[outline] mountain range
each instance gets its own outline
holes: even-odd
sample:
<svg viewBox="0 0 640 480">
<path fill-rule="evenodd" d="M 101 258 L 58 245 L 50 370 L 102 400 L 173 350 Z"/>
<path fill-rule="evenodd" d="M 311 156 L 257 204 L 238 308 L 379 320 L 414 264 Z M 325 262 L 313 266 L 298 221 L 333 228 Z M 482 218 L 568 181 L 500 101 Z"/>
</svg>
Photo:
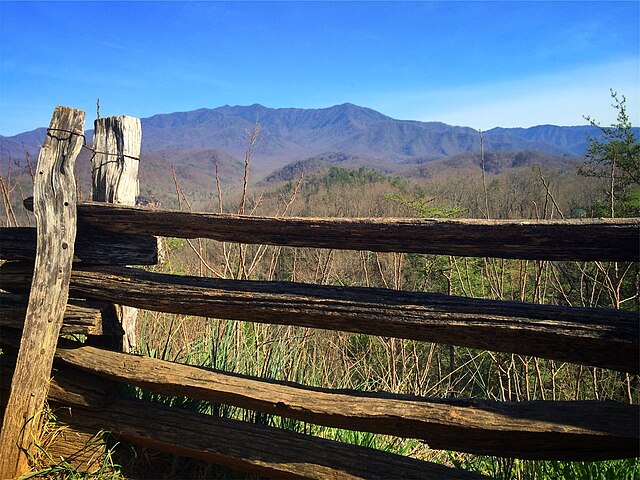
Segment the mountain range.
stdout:
<svg viewBox="0 0 640 480">
<path fill-rule="evenodd" d="M 231 181 L 242 173 L 248 133 L 258 121 L 261 129 L 259 140 L 253 155 L 252 168 L 259 178 L 283 178 L 277 172 L 304 161 L 314 165 L 347 161 L 346 165 L 365 165 L 388 171 L 396 171 L 440 159 L 445 159 L 480 151 L 480 134 L 474 128 L 448 125 L 443 123 L 393 119 L 371 109 L 347 103 L 323 109 L 269 108 L 257 104 L 249 106 L 231 106 L 157 115 L 142 119 L 141 187 L 147 177 L 171 175 L 170 166 L 175 166 L 178 177 L 184 181 L 203 182 L 212 183 L 214 153 L 220 162 L 222 176 Z M 485 152 L 539 152 L 542 158 L 560 164 L 562 157 L 583 157 L 591 135 L 598 138 L 599 130 L 591 126 L 565 126 L 542 125 L 529 128 L 496 128 L 483 132 Z M 34 159 L 47 131 L 44 127 L 9 137 L 0 136 L 0 157 L 1 165 L 24 158 L 24 147 Z M 93 132 L 89 130 L 86 137 L 90 143 Z"/>
</svg>

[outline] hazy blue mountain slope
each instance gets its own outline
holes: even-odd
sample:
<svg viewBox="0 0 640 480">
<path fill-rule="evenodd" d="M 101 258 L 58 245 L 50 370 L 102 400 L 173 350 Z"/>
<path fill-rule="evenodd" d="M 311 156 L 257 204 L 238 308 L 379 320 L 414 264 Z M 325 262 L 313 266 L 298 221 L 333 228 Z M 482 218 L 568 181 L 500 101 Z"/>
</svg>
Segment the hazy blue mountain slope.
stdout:
<svg viewBox="0 0 640 480">
<path fill-rule="evenodd" d="M 46 128 L 40 128 L 8 137 L 4 136 L 0 136 L 0 159 L 2 159 L 1 165 L 5 165 L 9 159 L 16 160 L 24 159 L 25 155 L 23 147 L 23 143 L 35 163 L 38 154 L 40 146 L 44 140 L 46 133 Z"/>
<path fill-rule="evenodd" d="M 320 157 L 328 153 L 348 155 L 352 164 L 378 164 L 387 169 L 401 169 L 411 165 L 480 150 L 480 135 L 472 128 L 447 125 L 443 123 L 397 120 L 370 109 L 347 103 L 323 109 L 269 108 L 260 105 L 232 106 L 156 115 L 141 120 L 143 130 L 142 153 L 153 158 L 160 175 L 167 174 L 170 165 L 187 166 L 209 173 L 211 166 L 206 152 L 215 151 L 229 159 L 230 165 L 243 162 L 247 143 L 247 136 L 257 120 L 261 125 L 260 138 L 254 152 L 252 171 L 254 180 L 295 162 Z M 589 134 L 596 135 L 598 130 L 590 126 L 567 127 L 543 125 L 529 128 L 496 128 L 484 133 L 486 152 L 535 151 L 558 156 L 579 156 L 584 154 Z M 23 143 L 35 161 L 46 132 L 43 128 L 10 137 L 0 137 L 0 166 L 5 167 L 10 160 L 24 162 Z M 92 130 L 87 130 L 87 141 L 91 142 Z M 230 177 L 236 176 L 235 167 L 230 169 Z"/>
<path fill-rule="evenodd" d="M 485 171 L 492 173 L 499 173 L 507 169 L 537 165 L 549 167 L 561 167 L 578 160 L 574 157 L 567 158 L 567 157 L 548 154 L 536 151 L 527 150 L 523 151 L 515 151 L 507 152 L 493 151 L 485 152 Z M 479 153 L 462 153 L 437 161 L 437 162 L 447 167 L 460 168 L 469 168 L 467 167 L 481 168 L 481 157 Z"/>
<path fill-rule="evenodd" d="M 531 142 L 531 148 L 549 153 L 564 154 L 570 154 L 576 156 L 580 156 L 584 155 L 589 143 L 589 137 L 602 138 L 601 131 L 597 128 L 589 125 L 581 126 L 568 126 L 540 125 L 528 128 L 495 128 L 485 132 L 486 138 L 495 142 L 499 140 L 511 141 L 515 137 L 527 140 Z M 553 152 L 540 147 L 551 145 L 557 148 L 557 152 Z M 636 128 L 631 129 L 637 139 L 640 134 L 640 128 Z"/>
</svg>

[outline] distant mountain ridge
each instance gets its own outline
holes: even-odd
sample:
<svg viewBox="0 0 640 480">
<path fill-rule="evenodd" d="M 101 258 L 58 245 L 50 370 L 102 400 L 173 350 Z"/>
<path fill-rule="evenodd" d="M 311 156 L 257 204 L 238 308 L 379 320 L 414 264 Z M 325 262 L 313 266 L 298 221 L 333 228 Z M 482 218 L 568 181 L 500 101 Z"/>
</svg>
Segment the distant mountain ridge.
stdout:
<svg viewBox="0 0 640 480">
<path fill-rule="evenodd" d="M 142 157 L 148 156 L 158 162 L 179 166 L 188 156 L 190 165 L 197 159 L 201 159 L 202 167 L 210 168 L 210 157 L 214 151 L 223 156 L 231 171 L 239 170 L 233 165 L 236 161 L 241 164 L 247 147 L 246 132 L 252 129 L 257 120 L 261 125 L 261 134 L 252 165 L 262 177 L 291 163 L 333 154 L 343 154 L 362 164 L 373 162 L 389 167 L 418 164 L 480 150 L 480 137 L 478 131 L 469 127 L 451 126 L 444 123 L 394 119 L 372 109 L 346 103 L 327 108 L 317 109 L 283 108 L 273 109 L 257 104 L 249 106 L 224 106 L 216 108 L 156 115 L 141 119 L 143 132 Z M 588 142 L 588 136 L 598 136 L 599 131 L 595 127 L 542 125 L 529 128 L 496 128 L 484 132 L 485 149 L 489 152 L 535 151 L 550 155 L 578 157 L 584 155 Z M 24 159 L 23 143 L 34 159 L 47 131 L 41 128 L 9 137 L 0 137 L 0 158 L 4 166 L 9 158 Z M 90 142 L 92 132 L 87 130 L 87 137 Z"/>
<path fill-rule="evenodd" d="M 474 130 L 463 127 L 452 127 L 444 124 L 396 120 L 370 109 L 349 104 L 344 104 L 323 109 L 270 109 L 257 104 L 247 107 L 234 107 L 226 106 L 210 110 L 204 109 L 176 114 L 158 115 L 142 120 L 143 134 L 143 149 L 155 150 L 167 147 L 216 148 L 241 158 L 247 145 L 242 140 L 243 133 L 251 129 L 257 120 L 261 123 L 262 133 L 258 153 L 276 168 L 296 160 L 330 151 L 369 156 L 399 162 L 411 162 L 436 158 L 470 148 L 477 134 Z"/>
<path fill-rule="evenodd" d="M 494 139 L 505 137 L 509 139 L 513 137 L 517 137 L 525 139 L 529 141 L 541 144 L 552 144 L 560 150 L 562 154 L 569 154 L 580 157 L 584 155 L 589 144 L 589 137 L 600 137 L 600 131 L 596 128 L 590 125 L 580 126 L 564 127 L 552 125 L 541 125 L 528 128 L 507 128 L 497 127 L 486 132 L 487 137 Z M 638 136 L 638 128 L 633 128 L 635 135 Z M 554 153 L 549 151 L 541 150 L 546 153 Z"/>
</svg>

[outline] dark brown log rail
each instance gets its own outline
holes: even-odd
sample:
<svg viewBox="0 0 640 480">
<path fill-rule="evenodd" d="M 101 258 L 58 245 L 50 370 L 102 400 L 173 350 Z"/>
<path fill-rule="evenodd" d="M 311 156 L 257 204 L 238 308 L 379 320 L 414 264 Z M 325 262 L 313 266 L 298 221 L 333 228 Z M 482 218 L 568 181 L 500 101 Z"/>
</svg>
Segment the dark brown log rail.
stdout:
<svg viewBox="0 0 640 480">
<path fill-rule="evenodd" d="M 393 478 L 429 480 L 452 479 L 482 479 L 487 477 L 429 462 L 422 461 L 381 451 L 235 420 L 225 419 L 167 407 L 154 403 L 133 400 L 117 399 L 104 410 L 74 409 L 70 422 L 97 430 L 105 427 L 118 434 L 120 438 L 141 446 L 171 452 L 177 455 L 187 456 L 272 478 L 345 479 L 372 479 L 387 480 Z"/>
<path fill-rule="evenodd" d="M 196 458 L 273 478 L 348 479 L 377 479 L 386 480 L 392 478 L 421 479 L 479 479 L 487 477 L 440 465 L 375 450 L 245 422 L 214 417 L 137 400 L 119 399 L 101 378 L 67 366 L 58 360 L 55 364 L 48 401 L 63 408 L 55 410 L 58 420 L 73 425 L 74 430 L 93 432 L 108 430 L 135 444 Z M 5 361 L 0 364 L 0 388 L 6 392 L 15 365 Z M 9 341 L 17 342 L 20 338 L 9 335 Z M 76 441 L 74 448 L 80 448 Z"/>
<path fill-rule="evenodd" d="M 240 243 L 390 252 L 397 252 L 540 260 L 565 260 L 636 261 L 640 258 L 640 218 L 545 220 L 413 219 L 276 218 L 204 213 L 193 213 L 105 204 L 97 202 L 79 202 L 78 209 L 80 223 L 118 232 L 187 238 L 203 238 Z"/>
<path fill-rule="evenodd" d="M 202 459 L 210 462 L 272 478 L 345 479 L 358 479 L 385 480 L 396 478 L 421 480 L 468 479 L 482 479 L 487 477 L 433 463 L 371 449 L 235 420 L 230 420 L 162 406 L 156 403 L 132 400 L 118 399 L 103 410 L 74 409 L 70 422 L 97 430 L 107 428 L 129 442 L 146 447 L 170 452 L 174 454 Z"/>
<path fill-rule="evenodd" d="M 640 371 L 640 329 L 637 315 L 632 312 L 604 309 L 568 307 L 458 297 L 439 294 L 356 287 L 341 287 L 294 283 L 225 280 L 153 273 L 138 269 L 110 267 L 83 268 L 79 266 L 72 273 L 70 290 L 78 295 L 155 311 L 190 314 L 199 316 L 328 329 L 434 342 L 547 358 L 635 373 Z M 1 267 L 4 289 L 25 289 L 32 271 L 19 265 L 8 264 Z"/>
<path fill-rule="evenodd" d="M 74 263 L 81 263 L 115 265 L 154 265 L 158 262 L 157 240 L 150 235 L 130 234 L 116 234 L 96 228 L 84 228 L 80 227 L 77 232 L 74 255 Z M 32 227 L 0 227 L 0 260 L 28 260 L 34 258 L 36 246 L 36 229 Z"/>
<path fill-rule="evenodd" d="M 66 335 L 74 334 L 93 335 L 121 336 L 123 332 L 121 327 L 117 320 L 111 304 L 105 302 L 74 299 L 69 299 L 66 308 L 60 333 Z M 22 330 L 28 302 L 28 295 L 0 293 L 0 327 L 7 327 Z"/>
<path fill-rule="evenodd" d="M 57 349 L 56 361 L 119 382 L 131 384 L 168 396 L 181 396 L 231 405 L 328 426 L 425 440 L 431 447 L 489 455 L 499 455 L 533 459 L 594 460 L 635 456 L 639 449 L 640 411 L 638 406 L 596 401 L 564 401 L 499 402 L 478 400 L 432 399 L 413 396 L 311 388 L 291 383 L 268 381 L 144 357 L 134 356 L 66 342 Z"/>
</svg>

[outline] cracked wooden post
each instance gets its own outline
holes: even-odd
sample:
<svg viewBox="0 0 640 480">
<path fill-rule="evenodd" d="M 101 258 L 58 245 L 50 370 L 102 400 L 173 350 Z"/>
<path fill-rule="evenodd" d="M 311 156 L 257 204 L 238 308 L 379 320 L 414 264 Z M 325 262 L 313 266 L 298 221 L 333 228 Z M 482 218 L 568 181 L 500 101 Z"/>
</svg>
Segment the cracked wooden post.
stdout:
<svg viewBox="0 0 640 480">
<path fill-rule="evenodd" d="M 48 391 L 53 359 L 67 303 L 76 232 L 76 190 L 73 170 L 76 158 L 83 144 L 85 111 L 60 106 L 55 109 L 46 138 L 39 155 L 34 190 L 34 210 L 37 226 L 37 243 L 34 274 L 32 278 L 31 289 L 16 367 L 6 408 L 0 438 L 0 478 L 5 479 L 20 476 L 29 470 L 28 457 L 39 435 L 41 423 L 41 415 Z"/>
<path fill-rule="evenodd" d="M 135 205 L 139 190 L 138 179 L 138 169 L 142 134 L 140 119 L 127 116 L 116 116 L 97 119 L 94 124 L 94 133 L 93 148 L 95 152 L 92 162 L 92 200 L 125 205 Z M 122 340 L 122 349 L 126 352 L 134 352 L 136 345 L 136 325 L 138 310 L 131 307 L 117 305 L 116 307 L 125 333 Z"/>
</svg>

